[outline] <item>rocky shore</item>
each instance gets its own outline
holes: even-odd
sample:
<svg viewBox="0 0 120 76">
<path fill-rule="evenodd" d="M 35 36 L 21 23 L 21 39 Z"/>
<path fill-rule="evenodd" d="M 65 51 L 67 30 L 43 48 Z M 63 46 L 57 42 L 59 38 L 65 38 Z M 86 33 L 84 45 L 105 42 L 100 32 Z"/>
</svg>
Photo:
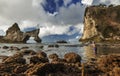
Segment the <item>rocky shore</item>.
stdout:
<svg viewBox="0 0 120 76">
<path fill-rule="evenodd" d="M 55 53 L 48 55 L 44 52 L 43 51 L 39 51 L 35 52 L 34 50 L 29 50 L 28 47 L 24 47 L 20 49 L 16 47 L 10 47 L 11 48 L 16 49 L 16 48 L 20 50 L 17 50 L 17 53 L 11 56 L 1 56 L 0 71 L 0 76 L 119 76 L 120 74 L 120 55 L 102 55 L 99 57 L 92 58 L 87 61 L 88 62 L 82 63 L 81 62 L 81 56 L 73 52 L 66 53 L 63 58 L 61 58 Z M 3 47 L 6 49 L 9 47 L 7 47 Z"/>
</svg>

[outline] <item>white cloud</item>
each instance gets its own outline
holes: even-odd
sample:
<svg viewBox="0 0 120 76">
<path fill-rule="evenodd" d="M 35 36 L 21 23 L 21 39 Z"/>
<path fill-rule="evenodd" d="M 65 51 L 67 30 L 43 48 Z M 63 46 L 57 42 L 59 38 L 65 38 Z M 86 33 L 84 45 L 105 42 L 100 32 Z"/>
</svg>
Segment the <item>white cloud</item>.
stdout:
<svg viewBox="0 0 120 76">
<path fill-rule="evenodd" d="M 74 4 L 72 4 L 68 7 L 67 8 L 63 6 L 64 7 L 59 7 L 59 12 L 55 12 L 54 14 L 49 14 L 45 12 L 43 8 L 40 4 L 43 3 L 44 5 L 45 1 L 46 0 L 0 0 L 0 28 L 1 30 L 6 31 L 8 28 L 9 27 L 16 22 L 18 23 L 21 29 L 23 29 L 27 27 L 36 26 L 37 24 L 41 24 L 39 25 L 42 26 L 40 32 L 40 36 L 43 36 L 41 37 L 51 34 L 64 34 L 64 33 L 68 34 L 69 27 L 71 26 L 75 26 L 77 28 L 76 30 L 80 32 L 81 32 L 84 30 L 80 28 L 83 28 L 83 21 L 84 11 L 86 7 L 85 5 L 81 5 L 80 3 Z M 82 3 L 85 4 L 89 5 L 93 3 L 93 4 L 97 4 L 102 3 L 109 4 L 113 3 L 114 4 L 120 4 L 120 0 L 82 0 Z M 67 5 L 72 0 L 64 0 L 64 4 Z M 75 32 L 74 30 L 71 34 Z"/>
<path fill-rule="evenodd" d="M 92 5 L 93 0 L 82 0 L 81 3 L 87 5 Z"/>
<path fill-rule="evenodd" d="M 59 26 L 61 25 L 57 26 L 53 25 L 50 26 L 44 25 L 45 26 L 41 27 L 39 36 L 41 37 L 46 36 L 52 34 L 64 34 L 68 32 L 70 26 Z"/>
<path fill-rule="evenodd" d="M 73 0 L 64 0 L 64 2 L 65 6 Z"/>
<path fill-rule="evenodd" d="M 120 0 L 93 0 L 93 5 L 104 4 L 108 5 L 112 4 L 116 5 L 120 5 Z"/>
</svg>

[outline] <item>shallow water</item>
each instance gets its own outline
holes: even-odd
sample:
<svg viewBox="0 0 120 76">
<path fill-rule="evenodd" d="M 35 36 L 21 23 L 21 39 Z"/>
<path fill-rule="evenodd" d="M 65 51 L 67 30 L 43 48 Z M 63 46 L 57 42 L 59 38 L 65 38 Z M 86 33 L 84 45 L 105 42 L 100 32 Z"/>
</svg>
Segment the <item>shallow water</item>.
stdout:
<svg viewBox="0 0 120 76">
<path fill-rule="evenodd" d="M 60 46 L 58 48 L 54 47 L 50 47 L 50 48 L 47 46 L 51 44 L 11 44 L 1 43 L 0 46 L 1 47 L 0 50 L 0 56 L 10 56 L 16 53 L 18 51 L 12 50 L 9 49 L 11 48 L 5 49 L 3 49 L 3 45 L 4 46 L 12 47 L 11 46 L 17 47 L 21 49 L 23 47 L 29 47 L 29 49 L 36 51 L 45 51 L 43 52 L 47 53 L 47 55 L 54 53 L 57 53 L 61 59 L 62 58 L 63 58 L 65 54 L 70 52 L 74 52 L 78 54 L 82 57 L 82 62 L 83 62 L 90 58 L 95 57 L 94 51 L 92 47 L 88 45 L 84 46 L 86 45 L 78 44 L 56 44 Z M 102 45 L 97 47 L 98 48 L 97 53 L 99 54 L 97 54 L 98 56 L 106 54 L 114 54 L 112 53 L 117 54 L 119 53 L 120 55 L 120 47 L 117 46 L 119 45 L 112 46 L 110 45 L 106 46 Z M 41 46 L 44 46 L 42 49 Z M 54 45 L 53 43 L 52 45 Z"/>
</svg>

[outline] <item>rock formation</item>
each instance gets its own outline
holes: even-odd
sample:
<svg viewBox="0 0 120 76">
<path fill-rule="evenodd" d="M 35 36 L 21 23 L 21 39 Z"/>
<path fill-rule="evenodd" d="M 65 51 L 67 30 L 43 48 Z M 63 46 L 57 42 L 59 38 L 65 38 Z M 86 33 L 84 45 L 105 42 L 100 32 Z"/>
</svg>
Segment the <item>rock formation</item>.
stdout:
<svg viewBox="0 0 120 76">
<path fill-rule="evenodd" d="M 103 41 L 114 41 L 118 40 L 116 41 L 120 40 L 120 20 L 119 22 L 120 18 L 120 5 L 118 6 L 106 6 L 100 5 L 98 6 L 93 6 L 87 7 L 85 12 L 84 19 L 84 30 L 82 38 L 79 40 L 93 40 L 98 42 Z"/>
<path fill-rule="evenodd" d="M 26 43 L 27 39 L 28 41 L 30 37 L 34 37 L 34 40 L 37 42 L 41 42 L 41 40 L 38 35 L 39 33 L 39 29 L 34 30 L 32 31 L 26 32 L 22 32 L 19 27 L 17 23 L 14 23 L 11 27 L 10 26 L 6 32 L 6 35 L 2 37 L 2 35 L 0 41 L 0 42 L 7 43 Z"/>
</svg>

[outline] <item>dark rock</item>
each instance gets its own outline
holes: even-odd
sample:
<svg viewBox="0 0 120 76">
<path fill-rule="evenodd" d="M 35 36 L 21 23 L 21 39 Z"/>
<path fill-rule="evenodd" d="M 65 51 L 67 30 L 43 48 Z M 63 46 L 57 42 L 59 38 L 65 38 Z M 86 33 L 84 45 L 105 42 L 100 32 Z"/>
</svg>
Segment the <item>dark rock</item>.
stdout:
<svg viewBox="0 0 120 76">
<path fill-rule="evenodd" d="M 67 43 L 67 41 L 63 40 L 59 40 L 61 41 L 57 41 L 56 43 Z"/>
<path fill-rule="evenodd" d="M 55 47 L 58 48 L 59 48 L 59 45 L 55 44 Z"/>
<path fill-rule="evenodd" d="M 6 46 L 3 46 L 3 49 L 8 49 L 10 47 Z"/>
<path fill-rule="evenodd" d="M 66 63 L 66 60 L 61 58 L 55 58 L 51 60 L 51 63 Z"/>
<path fill-rule="evenodd" d="M 35 55 L 37 53 L 35 51 L 31 50 L 22 50 L 20 53 L 23 55 Z"/>
<path fill-rule="evenodd" d="M 12 46 L 11 45 L 10 50 L 12 50 L 19 51 L 20 49 L 18 47 Z"/>
<path fill-rule="evenodd" d="M 30 58 L 30 63 L 36 64 L 37 63 L 44 63 L 49 62 L 48 58 L 43 58 L 38 56 L 34 56 Z"/>
<path fill-rule="evenodd" d="M 64 57 L 65 60 L 70 63 L 74 63 L 81 62 L 81 57 L 77 54 L 73 52 L 72 52 L 65 54 Z"/>
<path fill-rule="evenodd" d="M 45 47 L 43 46 L 38 47 L 42 49 Z"/>
<path fill-rule="evenodd" d="M 47 59 L 47 54 L 44 52 L 41 51 L 36 54 L 36 55 L 31 57 L 30 59 L 30 63 L 35 63 L 33 64 L 40 63 L 44 63 L 49 62 L 48 57 Z"/>
<path fill-rule="evenodd" d="M 75 74 L 71 76 L 73 76 L 77 73 L 80 73 L 80 72 L 81 71 L 76 68 L 72 66 L 66 65 L 62 63 L 42 63 L 40 64 L 35 64 L 34 67 L 33 67 L 30 69 L 29 69 L 25 72 L 27 76 L 37 75 L 42 76 L 47 76 L 51 74 L 52 76 L 52 74 L 56 76 L 60 76 L 56 74 L 62 73 L 61 74 L 61 76 L 63 76 L 63 74 L 72 74 L 70 73 Z M 79 74 L 79 75 L 79 76 L 81 75 Z M 77 76 L 78 76 L 78 75 L 77 75 Z"/>
<path fill-rule="evenodd" d="M 48 45 L 49 48 L 54 47 L 54 45 L 50 44 L 52 45 Z"/>
<path fill-rule="evenodd" d="M 20 49 L 29 49 L 29 47 L 25 46 Z"/>
<path fill-rule="evenodd" d="M 20 65 L 22 66 L 18 66 L 12 71 L 15 73 L 20 74 L 18 73 L 23 73 L 28 69 L 28 65 Z"/>
</svg>

